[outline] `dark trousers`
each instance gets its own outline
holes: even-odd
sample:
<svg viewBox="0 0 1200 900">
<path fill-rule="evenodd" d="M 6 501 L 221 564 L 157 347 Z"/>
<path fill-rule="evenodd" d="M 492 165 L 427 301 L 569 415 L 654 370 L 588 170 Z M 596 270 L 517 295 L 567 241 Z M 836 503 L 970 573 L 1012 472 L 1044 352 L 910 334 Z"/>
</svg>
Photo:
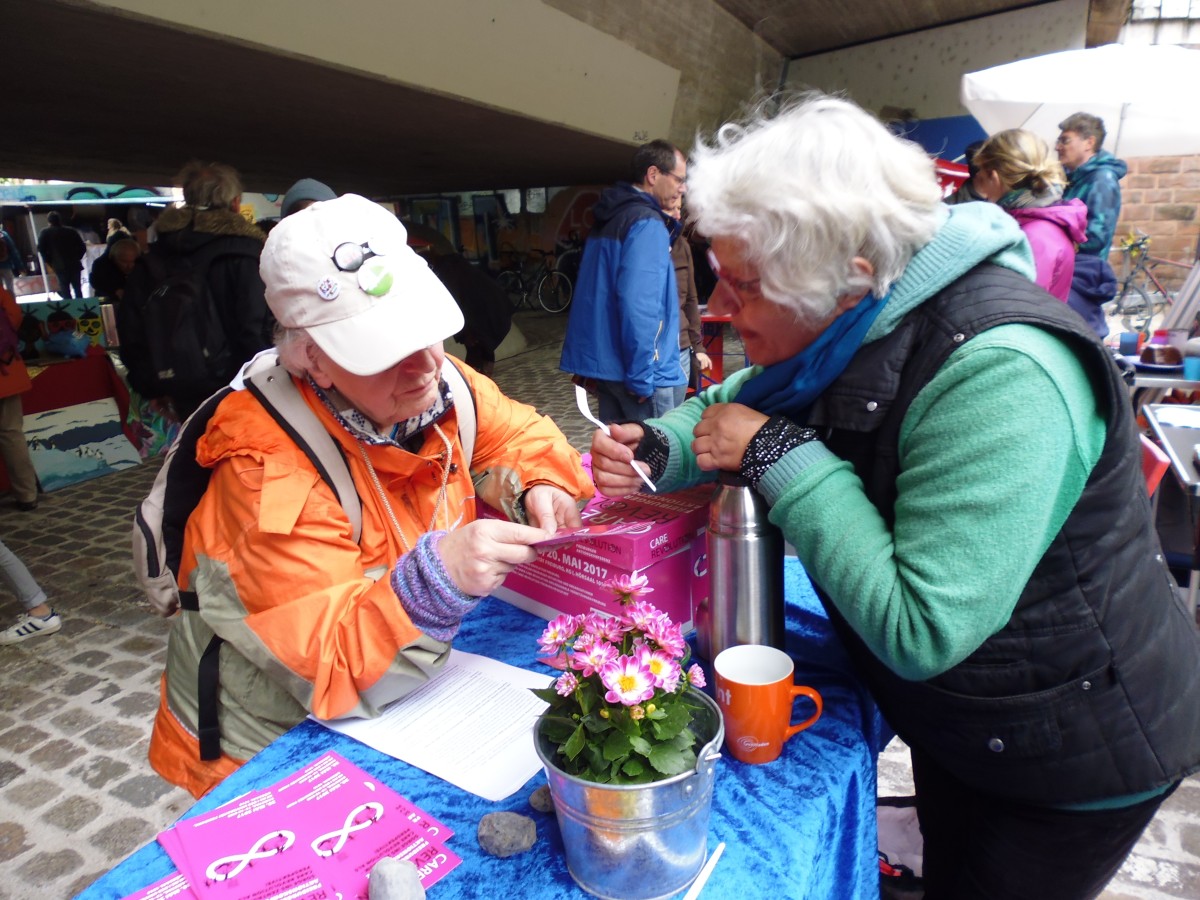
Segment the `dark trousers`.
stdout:
<svg viewBox="0 0 1200 900">
<path fill-rule="evenodd" d="M 1084 812 L 1036 807 L 1000 799 L 974 791 L 942 770 L 926 754 L 911 750 L 918 816 L 924 840 L 924 900 L 1015 900 L 1020 897 L 1041 900 L 1089 900 L 1098 896 L 1116 873 L 1170 791 L 1136 805 L 1120 809 Z"/>
<path fill-rule="evenodd" d="M 72 297 L 82 298 L 82 292 L 81 281 L 82 269 L 59 268 L 51 266 L 58 277 L 59 285 L 59 294 L 62 300 L 66 300 Z"/>
</svg>

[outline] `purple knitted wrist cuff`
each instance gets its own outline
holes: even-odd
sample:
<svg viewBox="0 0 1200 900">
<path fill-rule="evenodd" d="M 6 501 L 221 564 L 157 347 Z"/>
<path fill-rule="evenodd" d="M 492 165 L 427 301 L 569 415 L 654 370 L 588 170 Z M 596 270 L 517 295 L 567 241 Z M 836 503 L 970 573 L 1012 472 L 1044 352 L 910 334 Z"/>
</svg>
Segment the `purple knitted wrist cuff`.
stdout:
<svg viewBox="0 0 1200 900">
<path fill-rule="evenodd" d="M 448 643 L 456 636 L 462 617 L 476 607 L 481 598 L 471 596 L 460 590 L 448 575 L 442 563 L 438 547 L 445 531 L 432 531 L 421 536 L 413 550 L 401 556 L 392 572 L 390 584 L 413 624 L 434 639 Z"/>
</svg>

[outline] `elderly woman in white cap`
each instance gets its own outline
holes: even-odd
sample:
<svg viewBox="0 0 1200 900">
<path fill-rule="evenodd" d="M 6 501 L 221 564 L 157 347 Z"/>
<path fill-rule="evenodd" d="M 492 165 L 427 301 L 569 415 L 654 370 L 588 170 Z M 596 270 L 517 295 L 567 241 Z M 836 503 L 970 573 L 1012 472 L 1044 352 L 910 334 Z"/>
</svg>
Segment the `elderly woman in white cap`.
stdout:
<svg viewBox="0 0 1200 900">
<path fill-rule="evenodd" d="M 709 309 L 731 315 L 753 365 L 659 419 L 594 435 L 595 482 L 608 497 L 640 489 L 629 462 L 647 468 L 660 490 L 670 490 L 726 472 L 742 476 L 761 494 L 808 573 L 886 718 L 910 747 L 924 850 L 925 900 L 1037 897 L 1041 900 L 1073 900 L 1099 895 L 1167 795 L 1200 764 L 1200 642 L 1189 613 L 1177 602 L 1151 520 L 1128 393 L 1104 347 L 1075 313 L 1034 284 L 1031 252 L 1016 223 L 998 206 L 974 202 L 943 208 L 930 158 L 848 102 L 816 96 L 742 127 L 727 126 L 696 152 L 689 171 L 689 206 L 700 232 L 710 237 L 718 281 Z"/>
<path fill-rule="evenodd" d="M 293 213 L 272 230 L 260 263 L 268 303 L 279 324 L 278 351 L 305 401 L 334 440 L 346 461 L 362 504 L 361 538 L 355 543 L 347 514 L 311 462 L 250 391 L 235 391 L 219 404 L 197 446 L 197 461 L 213 470 L 209 487 L 187 523 L 179 587 L 198 593 L 198 611 L 183 611 L 172 627 L 160 706 L 150 748 L 150 762 L 164 778 L 201 796 L 266 744 L 311 713 L 321 718 L 373 715 L 378 705 L 420 686 L 444 662 L 461 619 L 517 565 L 536 558 L 530 545 L 562 526 L 579 524 L 578 504 L 593 493 L 577 454 L 552 422 L 500 393 L 495 384 L 459 363 L 462 378 L 451 378 L 441 343 L 464 326 L 458 306 L 420 257 L 407 246 L 405 230 L 394 216 L 364 198 L 348 195 Z M 202 660 L 215 635 L 219 649 L 219 750 L 201 753 Z M 459 439 L 463 405 L 473 405 L 476 423 L 471 459 Z M 516 520 L 476 520 L 477 497 Z M 467 387 L 468 397 L 450 388 L 451 381 Z"/>
</svg>

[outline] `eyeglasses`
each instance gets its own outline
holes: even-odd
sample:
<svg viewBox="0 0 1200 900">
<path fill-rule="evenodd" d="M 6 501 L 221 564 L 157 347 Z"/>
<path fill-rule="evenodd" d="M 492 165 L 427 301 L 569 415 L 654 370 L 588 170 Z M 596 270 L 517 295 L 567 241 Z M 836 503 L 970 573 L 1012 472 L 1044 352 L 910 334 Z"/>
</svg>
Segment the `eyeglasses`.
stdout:
<svg viewBox="0 0 1200 900">
<path fill-rule="evenodd" d="M 1073 136 L 1064 134 L 1058 137 L 1055 143 L 1055 147 L 1069 145 L 1074 140 Z"/>
<path fill-rule="evenodd" d="M 722 274 L 722 268 L 719 260 L 710 247 L 707 251 L 707 258 L 713 272 L 719 279 L 723 280 L 738 293 L 749 292 L 760 292 L 761 286 L 761 278 L 744 281 L 732 278 L 729 274 Z"/>
<path fill-rule="evenodd" d="M 686 176 L 681 176 L 673 172 L 664 170 L 659 170 L 661 174 L 669 176 L 674 179 L 679 186 L 684 186 L 687 182 Z"/>
<path fill-rule="evenodd" d="M 739 304 L 745 305 L 744 294 L 761 295 L 761 277 L 750 280 L 741 280 L 733 278 L 727 274 L 722 274 L 722 268 L 719 260 L 713 250 L 709 248 L 706 255 L 710 266 L 713 272 L 720 280 L 725 282 L 738 296 Z"/>
<path fill-rule="evenodd" d="M 332 256 L 332 260 L 339 271 L 350 272 L 358 271 L 369 258 L 386 255 L 390 252 L 390 248 L 381 246 L 378 241 L 369 240 L 360 244 L 352 242 L 344 242 L 336 247 Z"/>
</svg>

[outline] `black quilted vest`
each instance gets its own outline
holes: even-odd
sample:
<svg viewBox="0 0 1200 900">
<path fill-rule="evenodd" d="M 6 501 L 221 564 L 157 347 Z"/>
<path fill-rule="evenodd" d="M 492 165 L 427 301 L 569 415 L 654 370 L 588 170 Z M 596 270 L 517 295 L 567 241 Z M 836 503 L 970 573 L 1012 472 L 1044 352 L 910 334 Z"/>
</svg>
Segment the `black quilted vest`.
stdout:
<svg viewBox="0 0 1200 900">
<path fill-rule="evenodd" d="M 1007 626 L 956 667 L 924 683 L 903 680 L 879 662 L 824 597 L 828 610 L 888 720 L 905 742 L 926 752 L 954 776 L 975 789 L 1043 806 L 1130 795 L 1169 783 L 1200 767 L 1200 643 L 1189 615 L 1176 598 L 1153 524 L 1140 467 L 1140 452 L 1127 391 L 1107 351 L 1073 311 L 1015 273 L 982 265 L 906 316 L 892 334 L 861 349 L 845 372 L 817 399 L 809 423 L 828 430 L 827 447 L 854 466 L 870 499 L 890 523 L 894 518 L 900 425 L 913 399 L 957 347 L 983 331 L 1004 323 L 1025 322 L 1068 337 L 1086 361 L 1098 396 L 1109 413 L 1105 448 L 1075 508 L 1035 569 Z"/>
</svg>

